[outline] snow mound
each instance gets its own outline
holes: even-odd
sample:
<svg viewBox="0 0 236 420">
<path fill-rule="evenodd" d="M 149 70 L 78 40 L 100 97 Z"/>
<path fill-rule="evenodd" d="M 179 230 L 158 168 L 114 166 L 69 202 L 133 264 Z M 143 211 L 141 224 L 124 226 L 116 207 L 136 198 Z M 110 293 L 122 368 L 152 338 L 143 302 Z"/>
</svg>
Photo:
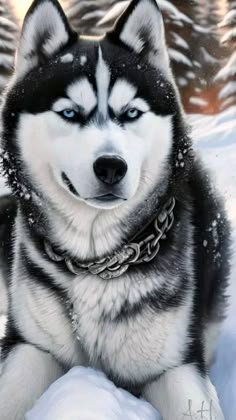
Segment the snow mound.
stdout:
<svg viewBox="0 0 236 420">
<path fill-rule="evenodd" d="M 235 420 L 236 412 L 236 339 L 236 333 L 235 329 L 236 321 L 236 309 L 235 313 L 230 315 L 226 321 L 223 330 L 223 332 L 220 338 L 217 350 L 215 362 L 211 370 L 211 378 L 217 390 L 223 412 L 226 420 Z"/>
<path fill-rule="evenodd" d="M 26 420 L 101 420 L 159 420 L 159 416 L 155 410 L 146 402 L 138 399 L 122 389 L 116 388 L 114 384 L 106 378 L 104 374 L 89 368 L 78 367 L 73 369 L 67 374 L 54 383 L 42 397 L 38 401 L 32 410 L 26 416 Z"/>
<path fill-rule="evenodd" d="M 224 148 L 232 144 L 235 149 L 236 137 L 236 107 L 232 107 L 216 116 L 193 115 L 189 116 L 189 121 L 192 127 L 192 136 L 194 140 L 195 146 L 199 149 L 205 149 L 207 148 L 216 150 L 219 146 Z M 208 168 L 209 166 L 209 162 L 206 162 Z M 227 153 L 226 148 L 223 152 Z"/>
</svg>

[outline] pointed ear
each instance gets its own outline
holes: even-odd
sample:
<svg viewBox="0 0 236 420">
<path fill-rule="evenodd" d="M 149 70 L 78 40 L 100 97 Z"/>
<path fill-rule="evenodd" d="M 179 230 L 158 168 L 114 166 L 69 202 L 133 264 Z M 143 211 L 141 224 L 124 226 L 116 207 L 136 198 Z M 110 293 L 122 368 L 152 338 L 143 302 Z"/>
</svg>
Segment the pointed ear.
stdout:
<svg viewBox="0 0 236 420">
<path fill-rule="evenodd" d="M 46 61 L 55 54 L 76 42 L 78 36 L 71 28 L 63 11 L 63 10 L 57 0 L 34 0 L 25 18 L 24 22 L 19 46 L 17 54 L 16 67 L 16 76 L 21 77 L 30 70 L 35 67 Z"/>
<path fill-rule="evenodd" d="M 148 59 L 151 63 L 153 65 L 159 69 L 165 74 L 171 75 L 168 53 L 165 40 L 164 24 L 160 10 L 157 4 L 156 0 L 133 0 L 118 20 L 110 36 L 117 38 L 138 54 Z"/>
</svg>

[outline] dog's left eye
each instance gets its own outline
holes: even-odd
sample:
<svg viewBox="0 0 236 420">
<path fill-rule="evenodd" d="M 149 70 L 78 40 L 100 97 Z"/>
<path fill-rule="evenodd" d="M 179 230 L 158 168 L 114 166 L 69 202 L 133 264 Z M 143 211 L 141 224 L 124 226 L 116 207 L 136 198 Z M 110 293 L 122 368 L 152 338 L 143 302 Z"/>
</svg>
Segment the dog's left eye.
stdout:
<svg viewBox="0 0 236 420">
<path fill-rule="evenodd" d="M 62 111 L 61 110 L 61 115 L 66 119 L 73 119 L 75 118 L 77 113 L 72 109 L 66 109 Z"/>
<path fill-rule="evenodd" d="M 131 108 L 129 109 L 125 112 L 124 116 L 126 120 L 135 120 L 139 118 L 142 114 L 142 112 L 136 108 Z"/>
<path fill-rule="evenodd" d="M 79 109 L 77 110 L 72 109 L 74 108 L 68 108 L 60 111 L 56 111 L 58 115 L 69 122 L 79 124 L 85 124 L 86 121 L 85 117 L 82 112 L 81 113 Z"/>
</svg>

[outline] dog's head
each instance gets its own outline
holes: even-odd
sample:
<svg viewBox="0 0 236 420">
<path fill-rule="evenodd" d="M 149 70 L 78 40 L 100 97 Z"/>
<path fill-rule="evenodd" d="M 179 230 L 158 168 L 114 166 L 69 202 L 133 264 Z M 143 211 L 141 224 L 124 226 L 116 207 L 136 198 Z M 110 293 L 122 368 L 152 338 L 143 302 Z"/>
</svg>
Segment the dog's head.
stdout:
<svg viewBox="0 0 236 420">
<path fill-rule="evenodd" d="M 170 67 L 165 40 L 162 16 L 155 0 L 133 0 L 115 26 L 112 32 L 102 39 L 88 39 L 79 36 L 73 32 L 57 0 L 35 0 L 25 19 L 17 55 L 15 76 L 6 96 L 3 112 L 3 144 L 6 160 L 13 161 L 12 168 L 9 162 L 8 179 L 14 189 L 20 184 L 24 192 L 33 189 L 58 206 L 66 207 L 84 205 L 105 210 L 125 205 L 132 200 L 145 197 L 154 187 L 160 185 L 173 170 L 181 145 L 175 143 L 175 134 L 179 127 L 181 111 Z"/>
</svg>

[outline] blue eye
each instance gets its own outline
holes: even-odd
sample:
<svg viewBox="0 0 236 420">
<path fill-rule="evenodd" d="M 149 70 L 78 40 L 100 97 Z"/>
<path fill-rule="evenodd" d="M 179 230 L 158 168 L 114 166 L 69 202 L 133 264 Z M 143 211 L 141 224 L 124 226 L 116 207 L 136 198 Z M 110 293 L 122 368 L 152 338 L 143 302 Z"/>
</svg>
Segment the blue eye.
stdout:
<svg viewBox="0 0 236 420">
<path fill-rule="evenodd" d="M 67 110 L 63 110 L 62 113 L 63 117 L 67 119 L 71 119 L 75 118 L 76 114 L 76 112 L 72 109 L 65 109 Z"/>
<path fill-rule="evenodd" d="M 131 108 L 126 111 L 126 115 L 127 119 L 132 120 L 137 119 L 142 113 L 142 112 L 135 108 Z"/>
</svg>

